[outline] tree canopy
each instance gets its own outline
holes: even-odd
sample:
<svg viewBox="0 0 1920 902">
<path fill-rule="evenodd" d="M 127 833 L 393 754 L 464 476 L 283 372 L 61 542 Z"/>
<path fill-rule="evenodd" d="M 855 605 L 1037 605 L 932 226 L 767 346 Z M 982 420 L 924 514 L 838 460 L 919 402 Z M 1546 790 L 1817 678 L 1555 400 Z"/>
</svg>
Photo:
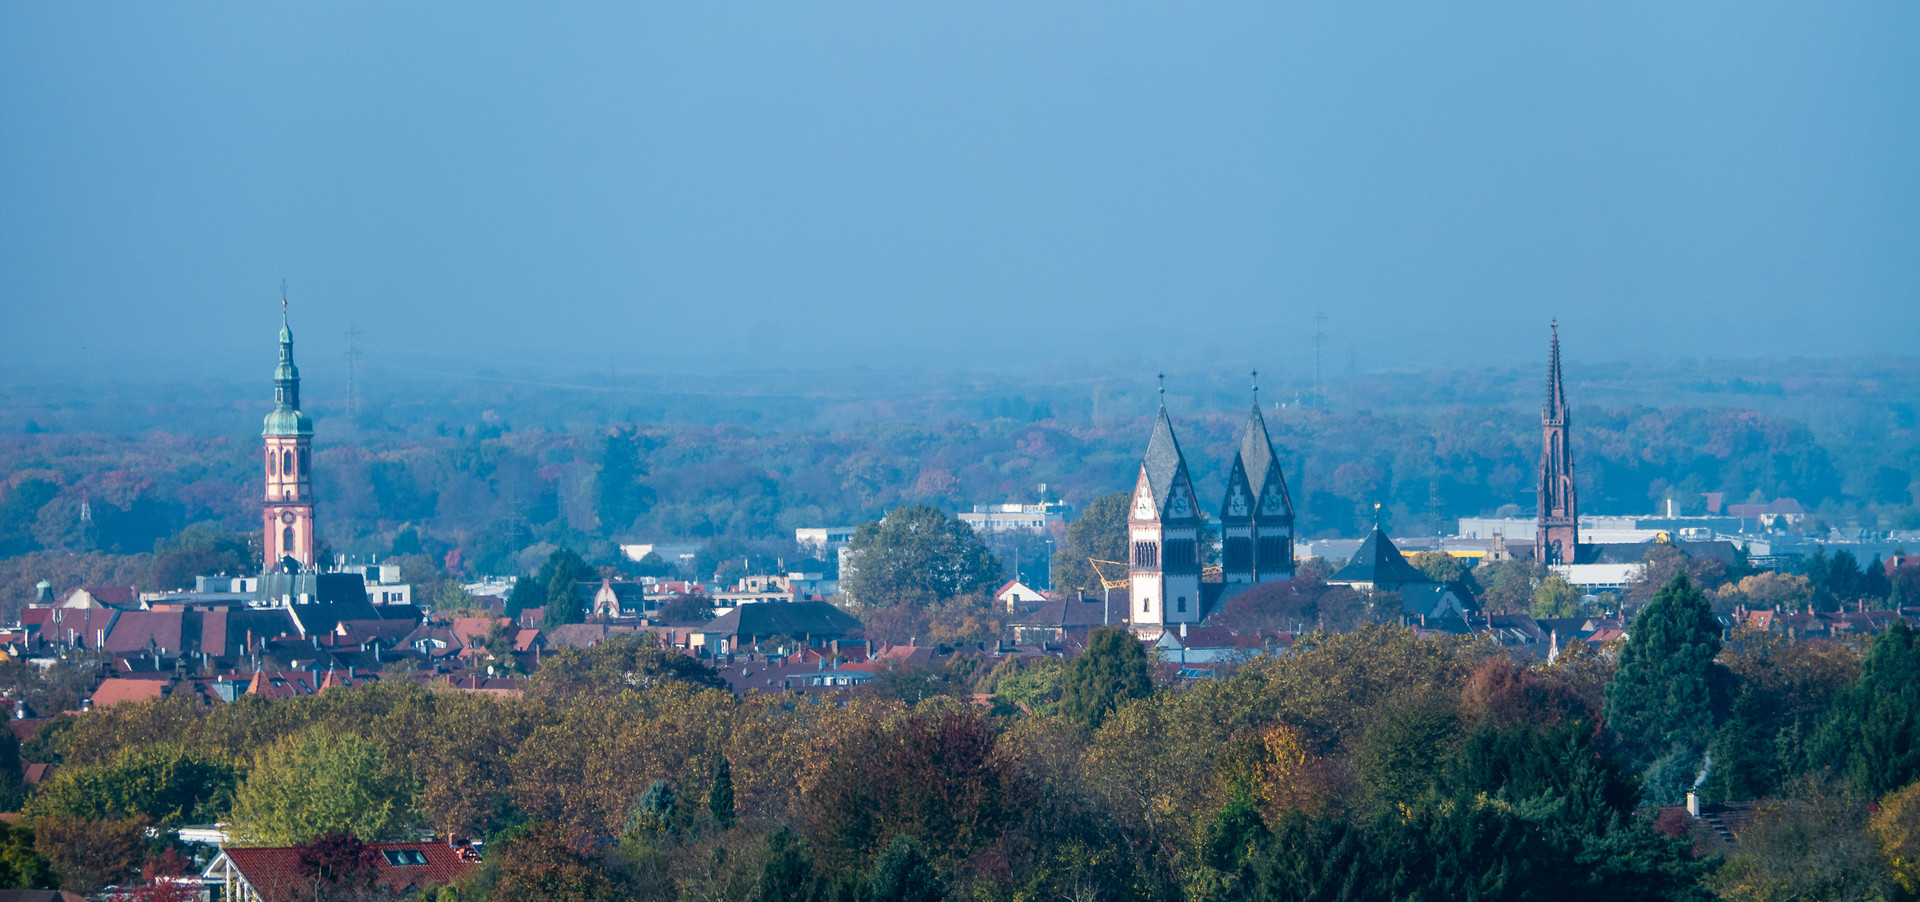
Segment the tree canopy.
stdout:
<svg viewBox="0 0 1920 902">
<path fill-rule="evenodd" d="M 880 520 L 862 525 L 851 538 L 841 589 L 858 603 L 868 607 L 885 607 L 901 602 L 927 604 L 960 595 L 993 589 L 1003 577 L 1002 566 L 968 524 L 933 507 L 921 504 L 894 509 Z"/>
</svg>

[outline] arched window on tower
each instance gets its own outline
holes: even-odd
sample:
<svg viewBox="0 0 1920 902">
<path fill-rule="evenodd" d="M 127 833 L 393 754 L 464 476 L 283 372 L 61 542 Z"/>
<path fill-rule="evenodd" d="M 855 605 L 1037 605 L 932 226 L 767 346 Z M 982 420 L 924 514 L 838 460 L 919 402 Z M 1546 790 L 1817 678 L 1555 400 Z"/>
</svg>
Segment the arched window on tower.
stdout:
<svg viewBox="0 0 1920 902">
<path fill-rule="evenodd" d="M 294 475 L 294 463 L 293 456 L 291 451 L 282 451 L 282 472 L 289 476 Z"/>
<path fill-rule="evenodd" d="M 273 450 L 269 449 L 267 453 L 267 459 L 269 475 L 278 475 L 278 457 Z"/>
<path fill-rule="evenodd" d="M 283 556 L 293 556 L 295 549 L 295 540 L 294 531 L 291 526 L 283 527 L 282 538 L 282 542 Z"/>
<path fill-rule="evenodd" d="M 310 474 L 310 450 L 302 446 L 298 453 L 298 468 L 300 473 L 305 474 Z"/>
</svg>

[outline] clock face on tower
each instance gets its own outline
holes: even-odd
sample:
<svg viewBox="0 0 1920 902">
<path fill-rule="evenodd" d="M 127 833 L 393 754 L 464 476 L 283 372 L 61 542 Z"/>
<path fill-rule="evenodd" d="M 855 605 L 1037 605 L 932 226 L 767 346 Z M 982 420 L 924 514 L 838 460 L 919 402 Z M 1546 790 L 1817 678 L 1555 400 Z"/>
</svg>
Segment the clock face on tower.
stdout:
<svg viewBox="0 0 1920 902">
<path fill-rule="evenodd" d="M 282 511 L 279 518 L 283 524 L 291 525 L 296 519 L 296 515 L 291 511 Z"/>
<path fill-rule="evenodd" d="M 1269 482 L 1262 495 L 1262 513 L 1268 515 L 1278 515 L 1282 513 L 1279 489 L 1277 485 Z"/>
<path fill-rule="evenodd" d="M 1137 491 L 1134 503 L 1133 514 L 1134 518 L 1144 520 L 1153 518 L 1155 514 L 1155 508 L 1151 494 L 1145 485 Z"/>
<path fill-rule="evenodd" d="M 1175 492 L 1169 504 L 1169 516 L 1175 518 L 1184 518 L 1193 516 L 1193 508 L 1190 497 L 1185 492 Z"/>
<path fill-rule="evenodd" d="M 1228 504 L 1228 513 L 1234 516 L 1246 516 L 1249 508 L 1249 501 L 1241 486 L 1235 484 L 1232 488 Z"/>
</svg>

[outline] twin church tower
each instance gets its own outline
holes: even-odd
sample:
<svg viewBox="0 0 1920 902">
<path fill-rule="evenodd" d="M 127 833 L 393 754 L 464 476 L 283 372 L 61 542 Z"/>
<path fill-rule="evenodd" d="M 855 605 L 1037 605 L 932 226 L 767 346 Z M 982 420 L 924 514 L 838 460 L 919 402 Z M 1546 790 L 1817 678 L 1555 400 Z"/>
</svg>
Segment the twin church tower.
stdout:
<svg viewBox="0 0 1920 902">
<path fill-rule="evenodd" d="M 1129 516 L 1130 619 L 1136 629 L 1202 623 L 1216 597 L 1203 597 L 1201 530 L 1205 520 L 1163 401 L 1134 487 Z M 1257 400 L 1249 412 L 1220 506 L 1222 574 L 1221 584 L 1209 584 L 1211 596 L 1233 587 L 1290 579 L 1293 574 L 1293 506 Z"/>
<path fill-rule="evenodd" d="M 1129 516 L 1130 621 L 1143 634 L 1175 624 L 1199 624 L 1227 596 L 1248 585 L 1289 579 L 1293 576 L 1294 509 L 1257 400 L 1243 428 L 1219 510 L 1221 529 L 1221 581 L 1203 582 L 1202 531 L 1205 521 L 1163 400 L 1133 492 Z M 1538 522 L 1533 551 L 1534 559 L 1549 565 L 1574 563 L 1579 546 L 1577 501 L 1568 431 L 1570 426 L 1556 322 L 1552 325 L 1547 398 L 1542 413 L 1543 446 L 1539 472 Z"/>
</svg>

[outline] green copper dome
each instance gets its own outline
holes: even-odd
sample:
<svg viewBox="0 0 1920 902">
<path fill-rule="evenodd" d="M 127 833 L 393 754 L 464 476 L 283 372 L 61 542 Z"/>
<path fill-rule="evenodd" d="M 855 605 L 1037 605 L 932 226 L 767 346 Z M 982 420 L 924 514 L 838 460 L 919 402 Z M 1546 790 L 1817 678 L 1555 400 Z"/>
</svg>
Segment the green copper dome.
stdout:
<svg viewBox="0 0 1920 902">
<path fill-rule="evenodd" d="M 265 418 L 262 436 L 295 436 L 312 434 L 312 419 L 299 409 L 299 372 L 293 361 L 293 336 L 283 314 L 283 325 L 279 335 L 280 347 L 279 361 L 275 369 L 275 407 Z"/>
</svg>

